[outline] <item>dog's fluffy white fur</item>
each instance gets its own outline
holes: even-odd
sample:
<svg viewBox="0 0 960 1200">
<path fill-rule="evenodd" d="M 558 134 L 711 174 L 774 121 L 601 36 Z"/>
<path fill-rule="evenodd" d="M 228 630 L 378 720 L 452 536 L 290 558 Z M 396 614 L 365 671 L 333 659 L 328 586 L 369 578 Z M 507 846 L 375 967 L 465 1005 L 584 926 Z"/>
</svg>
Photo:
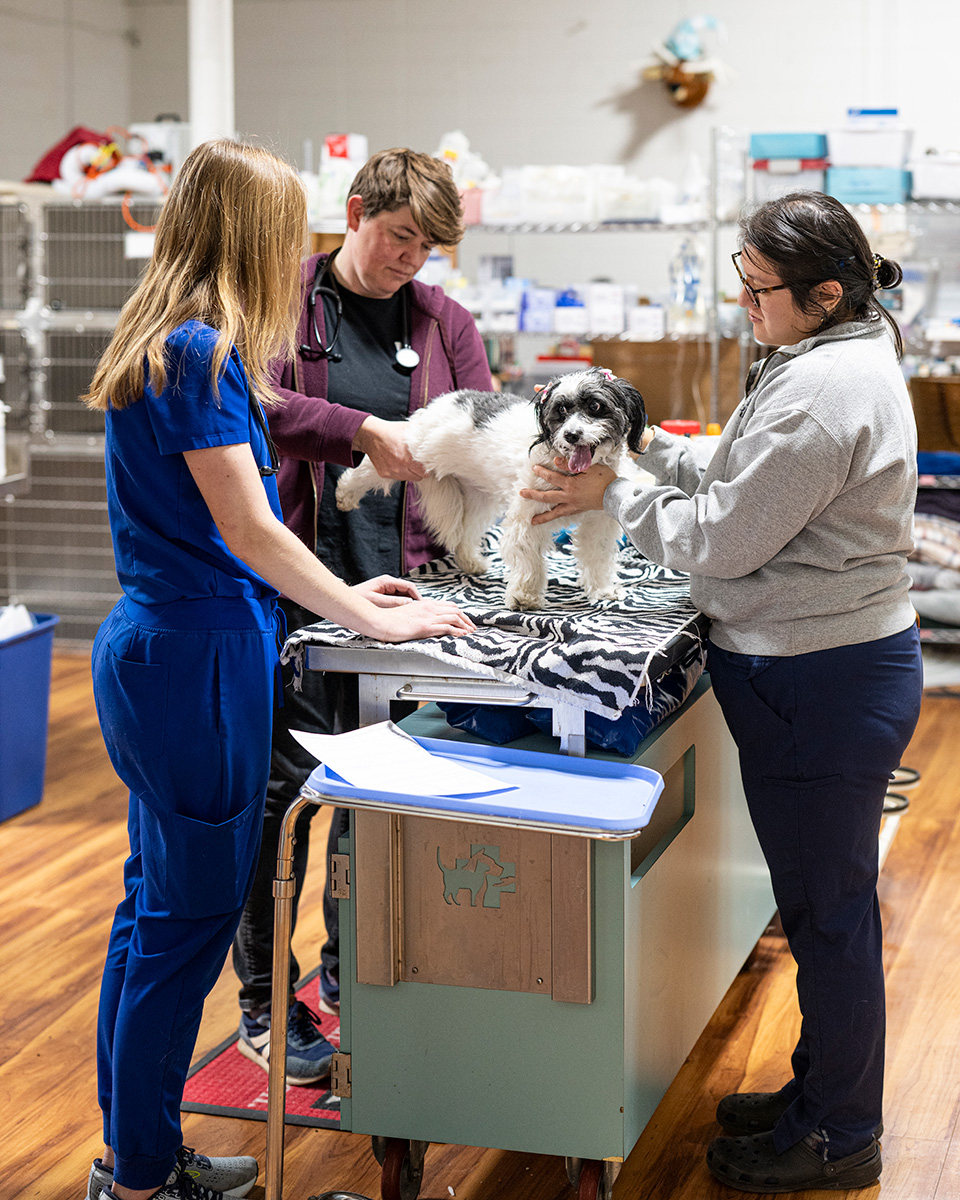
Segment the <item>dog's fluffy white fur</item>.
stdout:
<svg viewBox="0 0 960 1200">
<path fill-rule="evenodd" d="M 485 573 L 480 540 L 487 529 L 502 517 L 504 533 L 500 549 L 509 573 L 504 603 L 511 609 L 542 608 L 547 584 L 546 555 L 555 532 L 564 525 L 572 527 L 572 545 L 585 592 L 594 604 L 618 597 L 616 559 L 620 530 L 617 521 L 596 510 L 538 525 L 531 524 L 532 515 L 546 510 L 548 505 L 519 497 L 520 488 L 545 489 L 548 485 L 532 472 L 535 462 L 552 467 L 557 456 L 567 460 L 570 472 L 579 472 L 600 461 L 622 474 L 630 471 L 626 450 L 637 451 L 646 419 L 642 397 L 632 385 L 599 367 L 553 379 L 533 400 L 504 393 L 461 390 L 441 395 L 406 421 L 409 451 L 429 472 L 417 485 L 421 511 L 431 534 L 455 556 L 459 568 L 470 575 Z M 387 493 L 394 483 L 379 476 L 368 458 L 341 476 L 336 494 L 339 509 L 352 510 L 370 489 Z"/>
</svg>

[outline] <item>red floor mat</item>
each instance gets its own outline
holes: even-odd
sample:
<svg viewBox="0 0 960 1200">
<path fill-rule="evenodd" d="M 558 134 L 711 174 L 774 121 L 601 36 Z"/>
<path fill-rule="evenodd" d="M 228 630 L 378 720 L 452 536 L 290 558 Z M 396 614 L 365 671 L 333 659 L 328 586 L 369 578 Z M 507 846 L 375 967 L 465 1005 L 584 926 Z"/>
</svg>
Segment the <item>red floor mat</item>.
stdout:
<svg viewBox="0 0 960 1200">
<path fill-rule="evenodd" d="M 257 1120 L 267 1120 L 268 1080 L 266 1071 L 240 1054 L 235 1033 L 192 1066 L 187 1078 L 181 1110 Z M 326 1128 L 340 1128 L 340 1099 L 321 1082 L 315 1085 L 287 1086 L 285 1123 Z M 297 992 L 297 996 L 317 1012 L 318 970 L 306 978 Z M 320 1012 L 322 1033 L 332 1045 L 339 1048 L 339 1017 Z"/>
</svg>

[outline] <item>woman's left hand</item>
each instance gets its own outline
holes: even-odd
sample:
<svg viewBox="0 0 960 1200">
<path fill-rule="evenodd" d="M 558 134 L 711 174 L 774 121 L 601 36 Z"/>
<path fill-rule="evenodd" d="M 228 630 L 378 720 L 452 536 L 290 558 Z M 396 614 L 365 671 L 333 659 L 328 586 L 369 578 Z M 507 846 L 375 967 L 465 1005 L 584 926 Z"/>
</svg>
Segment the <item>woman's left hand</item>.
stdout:
<svg viewBox="0 0 960 1200">
<path fill-rule="evenodd" d="M 546 503 L 553 507 L 532 517 L 532 524 L 542 524 L 586 511 L 603 509 L 603 500 L 606 489 L 617 476 L 611 468 L 603 464 L 594 464 L 587 471 L 575 474 L 569 474 L 534 464 L 533 471 L 551 486 L 546 491 L 533 488 L 522 489 L 519 493 L 521 497 Z M 566 460 L 556 457 L 555 464 L 559 467 L 566 467 Z"/>
<path fill-rule="evenodd" d="M 410 582 L 387 575 L 382 575 L 354 585 L 353 589 L 379 608 L 397 607 L 422 598 L 415 585 Z"/>
</svg>

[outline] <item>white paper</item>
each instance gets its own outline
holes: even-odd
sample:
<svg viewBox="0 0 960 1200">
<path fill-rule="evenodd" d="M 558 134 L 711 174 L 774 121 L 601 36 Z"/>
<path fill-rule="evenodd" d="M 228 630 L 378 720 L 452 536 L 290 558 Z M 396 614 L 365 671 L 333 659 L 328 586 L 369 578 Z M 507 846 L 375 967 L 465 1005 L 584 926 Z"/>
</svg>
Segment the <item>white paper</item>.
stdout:
<svg viewBox="0 0 960 1200">
<path fill-rule="evenodd" d="M 435 796 L 477 795 L 514 790 L 516 785 L 499 783 L 489 776 L 430 753 L 390 720 L 342 734 L 325 735 L 295 730 L 289 731 L 304 748 L 343 780 L 364 792 Z"/>
</svg>

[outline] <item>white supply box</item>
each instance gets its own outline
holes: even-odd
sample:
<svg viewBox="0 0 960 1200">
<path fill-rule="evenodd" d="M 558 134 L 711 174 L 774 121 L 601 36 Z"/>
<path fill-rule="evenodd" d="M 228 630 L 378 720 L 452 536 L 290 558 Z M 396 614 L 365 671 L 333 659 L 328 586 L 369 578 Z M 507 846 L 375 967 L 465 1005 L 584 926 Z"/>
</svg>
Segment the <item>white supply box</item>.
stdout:
<svg viewBox="0 0 960 1200">
<path fill-rule="evenodd" d="M 960 151 L 942 154 L 929 154 L 912 160 L 908 165 L 912 175 L 911 195 L 916 199 L 940 199 L 951 200 L 960 199 Z"/>
<path fill-rule="evenodd" d="M 828 156 L 832 167 L 860 166 L 904 168 L 909 154 L 913 132 L 900 127 L 898 110 L 894 108 L 849 108 L 847 112 L 847 126 L 827 132 Z"/>
<path fill-rule="evenodd" d="M 761 203 L 782 196 L 794 191 L 807 190 L 822 191 L 824 187 L 826 164 L 825 159 L 763 159 L 754 161 L 752 174 L 754 198 Z"/>
</svg>

